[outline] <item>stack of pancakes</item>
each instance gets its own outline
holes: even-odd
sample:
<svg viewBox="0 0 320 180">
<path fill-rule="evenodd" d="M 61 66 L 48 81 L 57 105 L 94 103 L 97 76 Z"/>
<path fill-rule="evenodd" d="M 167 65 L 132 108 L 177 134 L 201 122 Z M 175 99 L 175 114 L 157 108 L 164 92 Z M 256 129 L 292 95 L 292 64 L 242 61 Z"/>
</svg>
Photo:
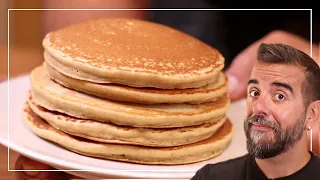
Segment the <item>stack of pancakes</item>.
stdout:
<svg viewBox="0 0 320 180">
<path fill-rule="evenodd" d="M 224 66 L 224 58 L 217 50 L 186 34 L 166 26 L 146 21 L 131 19 L 99 19 L 72 25 L 47 34 L 43 41 L 45 62 L 30 73 L 31 88 L 28 94 L 28 100 L 24 108 L 24 120 L 34 133 L 43 138 L 56 143 L 70 150 L 87 156 L 145 164 L 184 164 L 202 161 L 220 155 L 232 140 L 233 132 L 233 125 L 225 115 L 230 102 L 227 92 L 227 80 L 222 70 Z"/>
</svg>

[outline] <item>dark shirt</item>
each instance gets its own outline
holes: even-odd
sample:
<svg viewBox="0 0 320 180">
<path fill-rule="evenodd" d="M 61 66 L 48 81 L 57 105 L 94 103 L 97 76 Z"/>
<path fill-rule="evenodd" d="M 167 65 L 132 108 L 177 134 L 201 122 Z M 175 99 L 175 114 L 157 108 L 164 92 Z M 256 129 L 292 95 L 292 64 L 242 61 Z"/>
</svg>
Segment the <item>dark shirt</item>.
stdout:
<svg viewBox="0 0 320 180">
<path fill-rule="evenodd" d="M 269 180 L 260 169 L 256 163 L 255 158 L 248 154 L 237 158 L 215 164 L 210 164 L 206 165 L 197 171 L 192 180 L 252 180 Z M 291 175 L 284 177 L 278 178 L 275 180 L 320 180 L 320 159 L 314 153 L 310 152 L 311 158 L 307 164 L 302 168 L 298 171 Z"/>
</svg>

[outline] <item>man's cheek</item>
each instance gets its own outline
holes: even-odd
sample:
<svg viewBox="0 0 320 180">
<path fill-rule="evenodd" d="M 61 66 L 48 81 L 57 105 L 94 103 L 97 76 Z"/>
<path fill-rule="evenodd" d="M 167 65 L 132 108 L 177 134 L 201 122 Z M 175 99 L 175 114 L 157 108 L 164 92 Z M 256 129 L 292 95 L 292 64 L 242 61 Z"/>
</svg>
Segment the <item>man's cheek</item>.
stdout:
<svg viewBox="0 0 320 180">
<path fill-rule="evenodd" d="M 286 123 L 291 124 L 295 122 L 289 122 L 298 118 L 296 117 L 300 117 L 301 113 L 299 113 L 299 108 L 294 108 L 292 105 L 291 107 L 285 108 L 276 108 L 274 109 L 272 114 L 274 118 L 278 123 L 279 124 Z"/>
<path fill-rule="evenodd" d="M 251 102 L 250 104 L 247 100 L 247 104 L 245 108 L 246 116 L 247 118 L 253 115 L 252 114 L 253 112 Z"/>
</svg>

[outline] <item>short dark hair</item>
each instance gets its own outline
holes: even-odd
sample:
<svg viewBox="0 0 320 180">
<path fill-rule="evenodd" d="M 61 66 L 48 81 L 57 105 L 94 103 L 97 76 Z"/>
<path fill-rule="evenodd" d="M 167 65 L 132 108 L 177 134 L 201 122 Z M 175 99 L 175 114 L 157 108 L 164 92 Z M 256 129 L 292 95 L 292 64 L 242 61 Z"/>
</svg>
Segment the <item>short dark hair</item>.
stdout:
<svg viewBox="0 0 320 180">
<path fill-rule="evenodd" d="M 299 50 L 288 45 L 282 44 L 271 44 L 261 43 L 258 49 L 257 53 L 257 57 L 258 61 L 272 63 L 286 64 L 295 65 L 303 69 L 305 76 L 305 80 L 302 86 L 302 92 L 305 97 L 304 102 L 307 108 L 310 103 L 320 99 L 320 68 L 318 64 L 311 57 L 305 53 Z"/>
</svg>

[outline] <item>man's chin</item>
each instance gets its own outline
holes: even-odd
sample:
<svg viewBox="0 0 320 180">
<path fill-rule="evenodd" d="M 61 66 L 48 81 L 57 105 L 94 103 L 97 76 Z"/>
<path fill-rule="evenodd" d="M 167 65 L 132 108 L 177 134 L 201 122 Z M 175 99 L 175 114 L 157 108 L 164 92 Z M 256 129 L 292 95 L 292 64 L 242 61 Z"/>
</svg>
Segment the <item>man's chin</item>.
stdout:
<svg viewBox="0 0 320 180">
<path fill-rule="evenodd" d="M 280 147 L 276 147 L 276 145 L 272 142 L 269 141 L 271 140 L 264 140 L 264 137 L 261 138 L 258 143 L 254 142 L 252 139 L 248 140 L 247 141 L 247 149 L 248 153 L 258 159 L 266 159 L 274 157 L 284 152 L 284 148 Z"/>
<path fill-rule="evenodd" d="M 259 154 L 260 155 L 255 154 L 251 154 L 254 158 L 258 159 L 263 160 L 269 159 L 274 157 L 278 155 L 271 156 Z"/>
<path fill-rule="evenodd" d="M 255 151 L 257 152 L 249 152 L 249 154 L 258 159 L 267 159 L 275 157 L 283 153 L 284 152 L 278 151 L 263 152 L 259 151 L 261 152 Z"/>
<path fill-rule="evenodd" d="M 275 142 L 274 132 L 272 131 L 265 132 L 263 131 L 252 130 L 250 133 L 250 141 L 254 142 L 254 143 L 262 145 L 265 144 L 271 144 Z"/>
<path fill-rule="evenodd" d="M 248 148 L 248 153 L 254 157 L 258 159 L 266 159 L 274 157 L 278 155 L 279 153 L 265 151 L 257 150 L 249 150 Z"/>
</svg>

